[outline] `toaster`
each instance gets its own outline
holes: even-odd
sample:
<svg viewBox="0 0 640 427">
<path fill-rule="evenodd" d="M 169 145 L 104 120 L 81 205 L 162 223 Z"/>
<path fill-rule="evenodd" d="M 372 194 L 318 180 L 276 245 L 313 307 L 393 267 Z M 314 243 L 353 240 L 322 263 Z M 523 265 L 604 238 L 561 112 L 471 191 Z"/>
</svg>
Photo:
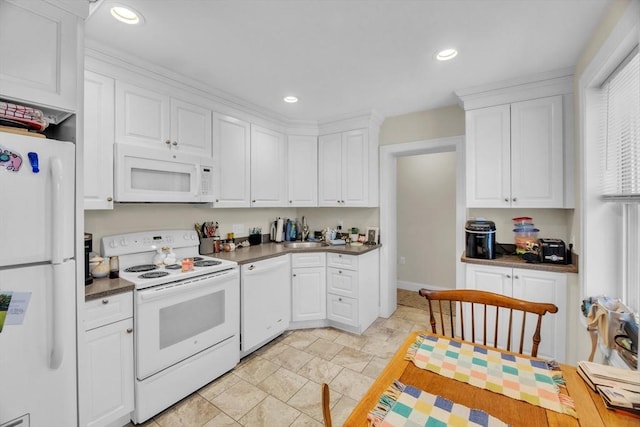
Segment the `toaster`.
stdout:
<svg viewBox="0 0 640 427">
<path fill-rule="evenodd" d="M 540 261 L 544 263 L 567 264 L 567 255 L 565 243 L 561 239 L 547 238 L 540 238 L 538 241 Z"/>
</svg>

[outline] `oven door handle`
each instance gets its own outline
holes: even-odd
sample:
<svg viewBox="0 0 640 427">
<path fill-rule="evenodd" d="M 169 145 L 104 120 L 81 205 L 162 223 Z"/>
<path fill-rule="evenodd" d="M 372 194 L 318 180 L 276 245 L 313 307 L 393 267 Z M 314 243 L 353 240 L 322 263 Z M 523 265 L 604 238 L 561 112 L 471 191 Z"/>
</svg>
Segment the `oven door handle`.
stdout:
<svg viewBox="0 0 640 427">
<path fill-rule="evenodd" d="M 161 298 L 164 298 L 171 295 L 197 290 L 203 288 L 210 288 L 214 286 L 219 286 L 222 282 L 227 282 L 238 276 L 237 270 L 232 270 L 228 272 L 218 273 L 214 275 L 198 277 L 181 282 L 172 283 L 138 291 L 137 293 L 139 301 L 149 301 Z"/>
</svg>

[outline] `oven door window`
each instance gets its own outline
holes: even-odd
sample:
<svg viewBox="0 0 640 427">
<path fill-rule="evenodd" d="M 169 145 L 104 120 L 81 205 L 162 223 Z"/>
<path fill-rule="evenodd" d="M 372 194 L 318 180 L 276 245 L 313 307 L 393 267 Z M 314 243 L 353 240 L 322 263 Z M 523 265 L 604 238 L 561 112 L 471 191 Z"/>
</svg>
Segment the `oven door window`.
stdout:
<svg viewBox="0 0 640 427">
<path fill-rule="evenodd" d="M 239 275 L 237 270 L 230 270 L 222 274 L 202 279 L 189 284 L 175 284 L 136 291 L 135 341 L 136 345 L 136 374 L 138 379 L 142 380 L 227 339 L 239 333 Z"/>
<path fill-rule="evenodd" d="M 188 339 L 196 337 L 202 333 L 216 328 L 224 324 L 225 320 L 225 291 L 223 290 L 201 297 L 192 299 L 165 307 L 159 310 L 158 314 L 159 322 L 159 349 L 161 350 L 179 343 Z"/>
</svg>

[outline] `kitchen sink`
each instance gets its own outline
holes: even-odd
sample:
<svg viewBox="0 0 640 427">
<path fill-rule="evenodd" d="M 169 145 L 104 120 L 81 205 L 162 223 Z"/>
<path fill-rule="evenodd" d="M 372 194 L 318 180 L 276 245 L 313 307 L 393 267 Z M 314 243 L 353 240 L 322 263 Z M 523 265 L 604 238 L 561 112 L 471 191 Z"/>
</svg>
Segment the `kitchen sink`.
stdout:
<svg viewBox="0 0 640 427">
<path fill-rule="evenodd" d="M 293 249 L 316 248 L 324 247 L 329 246 L 329 244 L 324 242 L 314 241 L 299 241 L 297 242 L 286 242 L 284 243 L 284 247 Z"/>
</svg>

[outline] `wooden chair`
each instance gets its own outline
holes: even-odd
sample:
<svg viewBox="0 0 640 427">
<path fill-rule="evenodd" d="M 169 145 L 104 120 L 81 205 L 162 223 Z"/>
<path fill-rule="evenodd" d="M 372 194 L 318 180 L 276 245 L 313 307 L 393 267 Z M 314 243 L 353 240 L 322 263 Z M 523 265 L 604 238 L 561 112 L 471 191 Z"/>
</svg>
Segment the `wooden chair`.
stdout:
<svg viewBox="0 0 640 427">
<path fill-rule="evenodd" d="M 503 340 L 506 333 L 506 344 L 503 349 L 523 354 L 527 313 L 537 315 L 537 320 L 532 339 L 531 357 L 536 357 L 541 339 L 540 333 L 542 316 L 548 313 L 555 313 L 559 310 L 554 304 L 531 302 L 489 292 L 469 289 L 457 290 L 434 291 L 423 288 L 419 290 L 419 294 L 427 299 L 430 312 L 429 316 L 432 332 L 437 334 L 454 337 L 456 330 L 454 322 L 454 314 L 459 317 L 461 339 L 466 340 L 465 333 L 469 329 L 465 327 L 465 321 L 471 322 L 471 341 L 476 343 L 476 319 L 482 325 L 482 344 L 497 348 L 499 340 Z M 512 327 L 520 321 L 519 344 L 518 350 L 511 350 L 512 338 Z M 487 327 L 488 319 L 495 319 L 495 327 L 493 333 L 493 340 L 487 344 Z M 500 331 L 501 320 L 499 314 L 508 315 L 508 327 L 506 331 Z M 437 301 L 436 307 L 439 311 L 439 332 L 432 304 Z M 448 305 L 451 314 L 447 323 L 443 314 L 443 300 L 445 310 Z M 449 326 L 450 334 L 445 333 L 445 323 Z M 522 312 L 522 316 L 514 316 L 514 311 Z M 455 305 L 459 306 L 459 311 L 456 315 Z"/>
<path fill-rule="evenodd" d="M 322 410 L 325 427 L 332 427 L 331 415 L 330 410 L 330 391 L 328 386 L 326 383 L 322 383 Z"/>
</svg>

